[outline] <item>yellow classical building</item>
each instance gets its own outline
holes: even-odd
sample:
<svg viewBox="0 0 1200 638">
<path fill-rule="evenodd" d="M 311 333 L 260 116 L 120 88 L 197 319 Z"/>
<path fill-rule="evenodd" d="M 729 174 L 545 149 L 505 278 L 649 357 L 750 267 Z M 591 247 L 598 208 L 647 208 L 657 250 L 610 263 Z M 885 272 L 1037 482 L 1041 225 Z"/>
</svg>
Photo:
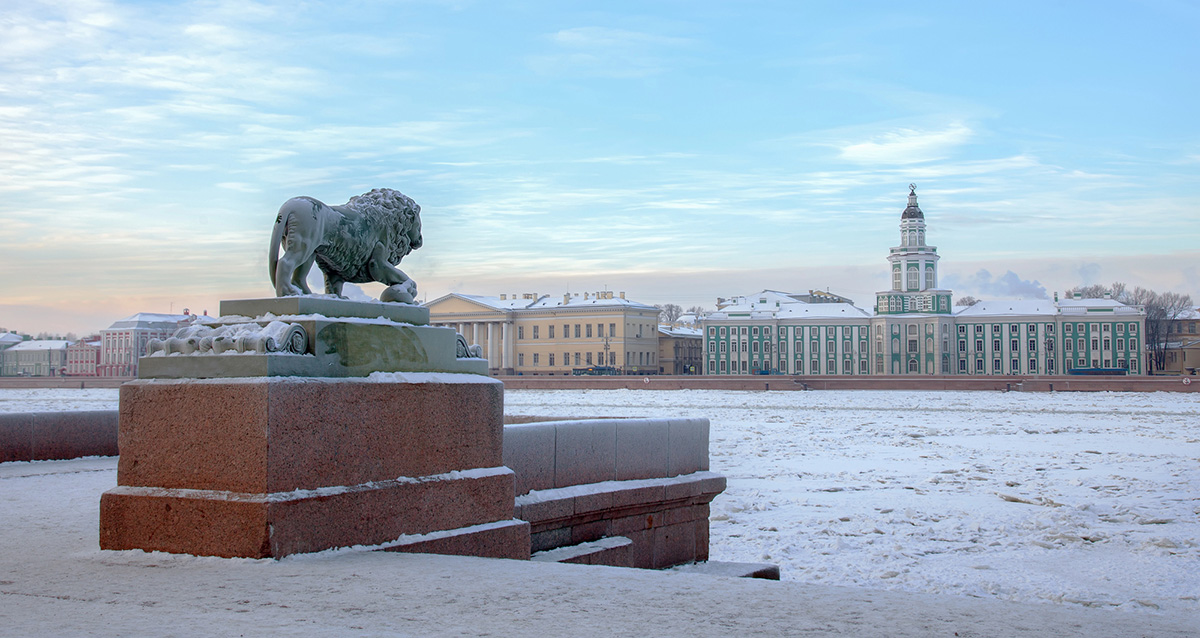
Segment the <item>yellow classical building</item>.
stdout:
<svg viewBox="0 0 1200 638">
<path fill-rule="evenodd" d="M 554 296 L 531 293 L 516 295 L 483 296 L 451 293 L 424 305 L 430 309 L 430 324 L 455 328 L 471 344 L 481 346 L 492 374 L 569 375 L 575 370 L 595 366 L 612 367 L 617 374 L 653 374 L 658 372 L 658 308 L 625 299 L 624 293 L 602 292 Z"/>
</svg>

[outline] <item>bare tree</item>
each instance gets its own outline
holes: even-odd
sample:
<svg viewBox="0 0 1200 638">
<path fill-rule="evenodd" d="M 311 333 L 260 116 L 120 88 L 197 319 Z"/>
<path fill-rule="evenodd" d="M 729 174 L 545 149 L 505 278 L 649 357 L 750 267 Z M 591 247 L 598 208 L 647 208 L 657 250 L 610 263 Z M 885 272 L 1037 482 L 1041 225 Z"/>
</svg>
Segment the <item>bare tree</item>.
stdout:
<svg viewBox="0 0 1200 638">
<path fill-rule="evenodd" d="M 1145 342 L 1151 370 L 1162 370 L 1166 368 L 1167 339 L 1173 322 L 1193 307 L 1190 296 L 1172 292 L 1160 293 L 1138 287 L 1131 294 L 1132 303 L 1145 306 L 1146 315 L 1146 329 Z"/>
<path fill-rule="evenodd" d="M 694 315 L 698 318 L 702 316 L 708 312 L 706 309 L 699 305 L 695 305 L 688 308 L 686 312 Z"/>
<path fill-rule="evenodd" d="M 1131 293 L 1127 291 L 1126 285 L 1122 282 L 1113 282 L 1110 286 L 1106 286 L 1099 284 L 1095 284 L 1084 286 L 1077 286 L 1065 292 L 1068 299 L 1073 297 L 1076 292 L 1080 293 L 1081 297 L 1087 299 L 1099 299 L 1104 298 L 1106 294 L 1110 294 L 1112 299 L 1116 300 L 1122 303 L 1131 304 Z"/>
<path fill-rule="evenodd" d="M 981 301 L 972 296 L 968 295 L 959 298 L 955 303 L 956 306 L 973 306 Z"/>
<path fill-rule="evenodd" d="M 683 310 L 679 305 L 669 303 L 666 304 L 654 306 L 659 309 L 659 319 L 661 323 L 668 324 L 676 323 L 683 312 Z"/>
</svg>

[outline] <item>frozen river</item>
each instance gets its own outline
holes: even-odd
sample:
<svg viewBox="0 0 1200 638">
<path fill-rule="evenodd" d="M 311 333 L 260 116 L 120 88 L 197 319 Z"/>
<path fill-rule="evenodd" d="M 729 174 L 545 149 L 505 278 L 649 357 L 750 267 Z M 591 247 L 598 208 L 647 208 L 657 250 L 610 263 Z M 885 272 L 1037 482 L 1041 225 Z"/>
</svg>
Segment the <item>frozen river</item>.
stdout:
<svg viewBox="0 0 1200 638">
<path fill-rule="evenodd" d="M 506 413 L 559 416 L 697 416 L 711 419 L 711 468 L 729 478 L 728 490 L 712 502 L 711 553 L 713 560 L 771 562 L 781 565 L 784 579 L 803 582 L 1124 609 L 1139 613 L 1200 611 L 1200 394 L 1080 393 L 1054 394 L 868 391 L 818 392 L 648 391 L 519 391 L 506 392 Z M 117 390 L 0 390 L 0 412 L 64 409 L 116 409 Z"/>
</svg>

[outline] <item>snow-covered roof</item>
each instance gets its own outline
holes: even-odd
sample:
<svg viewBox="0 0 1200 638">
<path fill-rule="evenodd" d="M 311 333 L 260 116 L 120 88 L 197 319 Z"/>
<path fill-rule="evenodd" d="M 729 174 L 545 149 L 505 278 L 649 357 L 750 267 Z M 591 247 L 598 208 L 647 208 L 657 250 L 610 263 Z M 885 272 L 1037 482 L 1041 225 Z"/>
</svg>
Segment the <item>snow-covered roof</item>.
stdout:
<svg viewBox="0 0 1200 638">
<path fill-rule="evenodd" d="M 1007 316 L 1028 315 L 1047 315 L 1052 316 L 1058 314 L 1058 308 L 1052 300 L 1045 299 L 1043 300 L 982 300 L 971 306 L 963 308 L 954 314 L 960 317 Z"/>
<path fill-rule="evenodd" d="M 7 346 L 19 343 L 24 340 L 21 336 L 10 332 L 3 333 L 0 333 L 0 346 Z"/>
<path fill-rule="evenodd" d="M 698 338 L 703 335 L 703 331 L 695 328 L 677 327 L 672 327 L 668 325 L 663 325 L 659 324 L 658 329 L 661 334 L 671 337 L 689 337 Z"/>
<path fill-rule="evenodd" d="M 610 297 L 606 295 L 597 296 L 587 292 L 586 297 L 574 295 L 567 297 L 563 295 L 540 295 L 535 298 L 524 296 L 520 298 L 516 296 L 501 298 L 497 296 L 471 295 L 460 293 L 451 293 L 430 303 L 430 305 L 448 297 L 458 297 L 500 311 L 531 309 L 590 307 L 608 307 L 621 306 L 640 309 L 658 310 L 653 306 L 630 300 L 614 295 Z"/>
<path fill-rule="evenodd" d="M 65 349 L 71 342 L 64 340 L 31 340 L 21 342 L 7 349 L 6 352 L 25 351 L 33 351 L 48 350 Z"/>
<path fill-rule="evenodd" d="M 614 296 L 596 296 L 589 294 L 586 298 L 574 295 L 570 297 L 545 295 L 527 307 L 533 309 L 564 307 L 618 306 L 642 309 L 658 310 L 654 306 Z"/>
<path fill-rule="evenodd" d="M 181 321 L 189 321 L 194 319 L 195 315 L 151 313 L 139 313 L 117 321 L 110 325 L 108 330 L 135 329 L 139 328 L 156 329 L 175 326 Z"/>
<path fill-rule="evenodd" d="M 534 301 L 529 299 L 519 299 L 515 297 L 511 298 L 501 299 L 497 296 L 474 295 L 459 293 L 451 293 L 425 305 L 430 305 L 449 297 L 455 297 L 463 299 L 497 310 L 510 310 L 524 308 L 528 307 Z"/>
<path fill-rule="evenodd" d="M 871 316 L 868 312 L 851 304 L 843 303 L 821 303 L 817 304 L 797 303 L 783 307 L 776 315 L 779 319 L 805 317 L 819 318 L 836 317 L 844 317 L 867 318 Z"/>
</svg>

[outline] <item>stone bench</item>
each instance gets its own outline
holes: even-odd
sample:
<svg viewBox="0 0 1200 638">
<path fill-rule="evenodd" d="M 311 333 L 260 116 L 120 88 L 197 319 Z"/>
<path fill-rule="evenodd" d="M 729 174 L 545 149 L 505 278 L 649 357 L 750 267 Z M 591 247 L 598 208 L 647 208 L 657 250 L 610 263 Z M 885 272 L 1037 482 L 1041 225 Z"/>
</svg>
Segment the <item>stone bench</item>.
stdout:
<svg viewBox="0 0 1200 638">
<path fill-rule="evenodd" d="M 531 548 L 536 554 L 619 536 L 631 541 L 626 551 L 603 553 L 607 560 L 591 557 L 588 563 L 647 568 L 663 568 L 707 559 L 709 502 L 725 488 L 725 478 L 708 471 L 708 419 L 593 419 L 570 421 L 549 421 L 505 425 L 504 463 L 516 473 L 516 516 L 531 524 Z"/>
</svg>

